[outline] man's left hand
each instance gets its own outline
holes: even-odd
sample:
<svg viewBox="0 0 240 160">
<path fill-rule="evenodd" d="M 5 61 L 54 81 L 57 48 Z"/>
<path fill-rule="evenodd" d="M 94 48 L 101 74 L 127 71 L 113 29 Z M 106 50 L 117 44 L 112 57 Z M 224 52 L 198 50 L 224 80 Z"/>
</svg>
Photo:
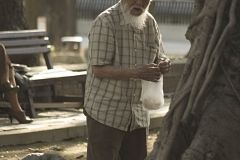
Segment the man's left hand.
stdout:
<svg viewBox="0 0 240 160">
<path fill-rule="evenodd" d="M 161 73 L 164 74 L 168 72 L 169 72 L 169 71 L 171 67 L 171 62 L 169 58 L 167 58 L 163 57 L 165 58 L 160 58 L 159 63 L 158 65 Z"/>
</svg>

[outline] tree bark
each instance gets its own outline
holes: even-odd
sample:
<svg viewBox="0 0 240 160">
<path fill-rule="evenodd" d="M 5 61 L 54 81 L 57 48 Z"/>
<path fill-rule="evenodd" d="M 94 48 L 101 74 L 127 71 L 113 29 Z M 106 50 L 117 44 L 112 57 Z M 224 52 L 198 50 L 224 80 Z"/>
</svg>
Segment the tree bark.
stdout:
<svg viewBox="0 0 240 160">
<path fill-rule="evenodd" d="M 13 30 L 27 29 L 27 25 L 25 19 L 24 13 L 23 0 L 0 0 L 0 31 Z"/>
<path fill-rule="evenodd" d="M 154 145 L 154 148 L 147 160 L 235 160 L 240 159 L 240 152 L 238 145 L 240 142 L 238 135 L 240 132 L 239 126 L 240 122 L 240 100 L 239 96 L 240 86 L 240 48 L 240 33 L 239 29 L 240 21 L 240 3 L 236 0 L 195 0 L 195 16 L 188 28 L 186 35 L 187 39 L 191 42 L 191 47 L 188 55 L 188 59 L 182 76 L 171 103 L 169 111 L 164 118 L 158 137 Z"/>
</svg>

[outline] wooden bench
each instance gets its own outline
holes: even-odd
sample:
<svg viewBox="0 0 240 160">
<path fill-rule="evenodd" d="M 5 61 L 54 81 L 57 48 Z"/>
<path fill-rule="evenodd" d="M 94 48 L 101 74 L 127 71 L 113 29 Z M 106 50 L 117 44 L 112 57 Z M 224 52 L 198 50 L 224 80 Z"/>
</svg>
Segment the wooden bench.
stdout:
<svg viewBox="0 0 240 160">
<path fill-rule="evenodd" d="M 73 71 L 62 69 L 55 69 L 50 56 L 51 51 L 49 45 L 49 39 L 47 35 L 46 31 L 38 30 L 22 30 L 18 31 L 6 31 L 0 32 L 0 43 L 4 44 L 6 48 L 7 54 L 12 55 L 42 55 L 45 61 L 46 70 L 39 73 L 33 74 L 29 79 L 28 85 L 26 93 L 28 98 L 25 109 L 29 117 L 35 117 L 36 113 L 35 108 L 55 108 L 76 107 L 80 107 L 81 103 L 83 103 L 84 94 L 84 90 L 86 75 L 86 71 L 75 72 Z M 59 96 L 55 94 L 55 84 L 60 81 L 63 83 L 71 83 L 71 81 L 78 81 L 81 86 L 82 91 L 82 96 L 78 95 L 73 95 Z M 49 86 L 51 91 L 50 102 L 35 102 L 33 94 L 34 88 L 43 86 Z"/>
</svg>

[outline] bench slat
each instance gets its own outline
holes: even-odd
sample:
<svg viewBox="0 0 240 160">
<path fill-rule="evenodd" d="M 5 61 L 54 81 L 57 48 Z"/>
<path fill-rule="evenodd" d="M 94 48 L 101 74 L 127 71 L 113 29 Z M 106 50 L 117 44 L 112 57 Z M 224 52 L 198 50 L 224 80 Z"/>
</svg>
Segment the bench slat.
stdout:
<svg viewBox="0 0 240 160">
<path fill-rule="evenodd" d="M 18 31 L 1 31 L 0 38 L 1 39 L 17 38 L 23 37 L 21 38 L 28 37 L 42 37 L 47 36 L 47 35 L 46 31 L 40 30 L 22 30 Z"/>
<path fill-rule="evenodd" d="M 49 84 L 55 84 L 56 82 L 56 80 L 68 81 L 70 82 L 72 80 L 76 80 L 76 79 L 80 82 L 85 82 L 87 72 L 85 71 L 75 72 L 65 71 L 61 71 L 63 72 L 58 72 L 46 74 L 38 74 L 31 77 L 30 76 L 31 84 L 30 82 L 31 87 L 42 86 L 40 85 Z"/>
<path fill-rule="evenodd" d="M 27 46 L 35 46 L 36 44 L 36 46 L 40 45 L 38 46 L 43 45 L 47 45 L 49 44 L 49 40 L 47 39 L 41 39 L 37 38 L 39 39 L 21 39 L 17 40 L 19 39 L 15 40 L 17 39 L 5 40 L 0 40 L 0 43 L 3 43 L 4 44 L 6 48 L 16 46 L 16 47 Z"/>
<path fill-rule="evenodd" d="M 10 55 L 21 55 L 25 54 L 27 55 L 36 54 L 40 54 L 50 52 L 50 48 L 42 47 L 25 47 L 21 48 L 6 48 L 7 53 Z"/>
<path fill-rule="evenodd" d="M 36 103 L 34 104 L 34 108 L 39 109 L 55 108 L 55 109 L 59 108 L 58 109 L 75 108 L 80 108 L 82 104 L 81 102 L 64 102 L 60 103 L 62 102 L 56 103 L 52 102 L 50 103 Z"/>
</svg>

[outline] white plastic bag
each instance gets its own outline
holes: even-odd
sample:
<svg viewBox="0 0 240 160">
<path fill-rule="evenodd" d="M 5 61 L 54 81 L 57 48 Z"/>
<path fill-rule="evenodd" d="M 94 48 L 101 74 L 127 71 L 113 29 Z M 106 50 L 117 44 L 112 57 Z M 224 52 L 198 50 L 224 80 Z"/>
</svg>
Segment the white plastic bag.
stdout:
<svg viewBox="0 0 240 160">
<path fill-rule="evenodd" d="M 154 82 L 142 80 L 142 87 L 141 100 L 144 107 L 145 108 L 148 110 L 154 110 L 159 109 L 164 106 L 164 101 L 163 84 L 163 77 L 162 74 L 158 82 Z"/>
</svg>

